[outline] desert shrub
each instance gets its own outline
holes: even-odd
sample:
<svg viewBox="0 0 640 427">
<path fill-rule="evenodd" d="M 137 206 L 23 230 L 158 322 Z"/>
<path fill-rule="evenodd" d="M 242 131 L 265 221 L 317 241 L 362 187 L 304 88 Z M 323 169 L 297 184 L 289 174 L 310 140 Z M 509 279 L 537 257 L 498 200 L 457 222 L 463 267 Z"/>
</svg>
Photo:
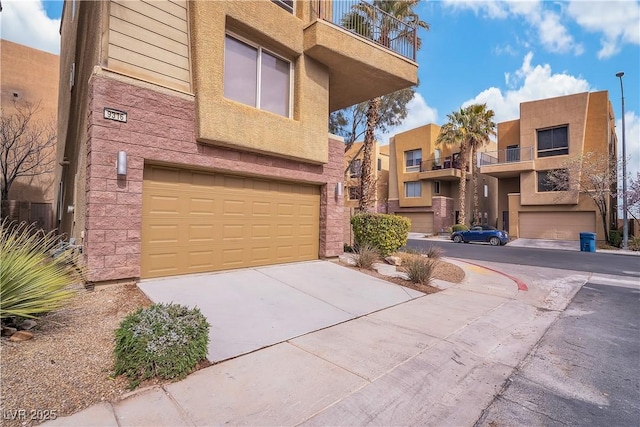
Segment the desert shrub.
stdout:
<svg viewBox="0 0 640 427">
<path fill-rule="evenodd" d="M 435 261 L 420 255 L 412 255 L 403 260 L 403 269 L 407 275 L 409 280 L 414 283 L 424 284 L 428 284 L 431 280 L 433 273 Z"/>
<path fill-rule="evenodd" d="M 441 259 L 443 253 L 442 249 L 436 246 L 431 246 L 426 250 L 425 254 L 428 258 L 435 261 Z"/>
<path fill-rule="evenodd" d="M 620 247 L 622 242 L 622 236 L 620 232 L 616 230 L 610 230 L 609 233 L 609 244 L 614 247 Z"/>
<path fill-rule="evenodd" d="M 115 332 L 115 360 L 114 375 L 124 374 L 129 380 L 132 389 L 138 386 L 140 381 L 154 377 L 166 379 L 182 379 L 195 368 L 198 362 L 206 358 L 209 339 L 209 323 L 197 308 L 190 309 L 179 304 L 155 304 L 146 308 L 142 308 L 126 317 Z"/>
<path fill-rule="evenodd" d="M 406 244 L 411 223 L 408 218 L 396 215 L 373 213 L 359 213 L 351 218 L 351 224 L 353 228 L 355 239 L 358 245 L 368 244 L 378 249 L 381 256 L 386 256 L 395 251 Z"/>
<path fill-rule="evenodd" d="M 633 251 L 640 251 L 640 236 L 636 236 L 629 240 L 628 241 L 628 248 Z"/>
<path fill-rule="evenodd" d="M 470 229 L 464 224 L 456 224 L 451 227 L 451 231 L 452 233 L 458 231 L 465 231 Z"/>
<path fill-rule="evenodd" d="M 374 246 L 364 243 L 366 244 L 358 245 L 354 250 L 356 255 L 355 260 L 357 267 L 365 269 L 371 269 L 374 263 L 378 261 L 380 257 L 379 251 Z"/>
<path fill-rule="evenodd" d="M 343 246 L 343 251 L 347 253 L 351 253 L 354 252 L 354 248 L 350 245 L 346 243 L 344 243 Z"/>
<path fill-rule="evenodd" d="M 75 255 L 70 251 L 64 251 L 54 258 L 50 254 L 61 238 L 55 232 L 45 233 L 24 222 L 18 224 L 5 218 L 0 225 L 0 320 L 9 317 L 34 318 L 42 314 L 56 310 L 65 305 L 74 294 L 72 286 L 82 281 L 82 270 Z"/>
</svg>

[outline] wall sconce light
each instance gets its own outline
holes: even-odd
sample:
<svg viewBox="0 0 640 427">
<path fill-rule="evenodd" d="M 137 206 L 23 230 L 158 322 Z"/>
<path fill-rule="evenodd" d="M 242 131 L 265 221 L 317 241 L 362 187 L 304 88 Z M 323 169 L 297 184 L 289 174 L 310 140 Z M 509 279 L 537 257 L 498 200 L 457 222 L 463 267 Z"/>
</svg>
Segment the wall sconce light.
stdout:
<svg viewBox="0 0 640 427">
<path fill-rule="evenodd" d="M 127 153 L 124 151 L 118 151 L 117 160 L 117 174 L 120 176 L 125 176 L 127 172 Z"/>
<path fill-rule="evenodd" d="M 339 198 L 343 197 L 343 186 L 342 182 L 338 182 L 337 184 L 336 182 L 335 193 L 336 201 L 340 199 Z"/>
</svg>

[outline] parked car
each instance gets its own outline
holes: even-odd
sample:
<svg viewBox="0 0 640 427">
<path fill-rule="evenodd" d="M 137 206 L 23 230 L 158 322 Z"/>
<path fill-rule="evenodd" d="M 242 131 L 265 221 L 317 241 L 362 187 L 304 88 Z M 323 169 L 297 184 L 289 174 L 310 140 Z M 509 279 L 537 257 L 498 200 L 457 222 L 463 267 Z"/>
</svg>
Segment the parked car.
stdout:
<svg viewBox="0 0 640 427">
<path fill-rule="evenodd" d="M 494 246 L 507 244 L 509 240 L 508 233 L 503 230 L 499 230 L 493 227 L 485 225 L 481 225 L 477 226 L 473 226 L 470 230 L 458 231 L 452 233 L 451 238 L 455 243 L 459 243 L 463 242 L 467 243 L 472 242 L 487 242 Z"/>
</svg>

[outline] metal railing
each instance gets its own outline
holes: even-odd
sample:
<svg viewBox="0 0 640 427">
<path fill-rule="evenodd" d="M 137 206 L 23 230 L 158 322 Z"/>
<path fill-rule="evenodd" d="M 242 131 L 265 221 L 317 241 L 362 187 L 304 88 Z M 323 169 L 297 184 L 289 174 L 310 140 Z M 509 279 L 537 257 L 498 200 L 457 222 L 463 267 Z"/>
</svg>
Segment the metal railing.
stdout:
<svg viewBox="0 0 640 427">
<path fill-rule="evenodd" d="M 414 61 L 416 60 L 418 38 L 417 33 L 417 28 L 413 25 L 398 19 L 368 2 L 359 0 L 341 0 L 337 1 L 323 0 L 316 0 L 312 2 L 312 17 L 330 22 Z"/>
<path fill-rule="evenodd" d="M 421 164 L 420 172 L 424 172 L 445 169 L 460 169 L 461 167 L 460 162 L 458 158 L 453 156 L 449 156 L 442 158 L 434 158 L 423 161 Z M 467 171 L 469 171 L 469 165 L 467 165 Z"/>
<path fill-rule="evenodd" d="M 480 166 L 502 164 L 533 160 L 533 147 L 515 147 L 489 152 L 484 152 L 480 153 Z"/>
</svg>

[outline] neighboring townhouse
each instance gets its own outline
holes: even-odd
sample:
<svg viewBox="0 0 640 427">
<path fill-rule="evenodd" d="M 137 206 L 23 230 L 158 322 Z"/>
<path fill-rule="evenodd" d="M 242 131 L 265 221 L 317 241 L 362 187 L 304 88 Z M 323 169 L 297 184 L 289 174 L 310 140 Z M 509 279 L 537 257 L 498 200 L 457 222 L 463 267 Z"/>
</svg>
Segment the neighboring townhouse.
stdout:
<svg viewBox="0 0 640 427">
<path fill-rule="evenodd" d="M 344 16 L 357 1 L 130 1 L 97 2 L 65 1 L 63 9 L 59 117 L 59 158 L 66 162 L 57 175 L 61 188 L 60 227 L 84 247 L 90 282 L 102 282 L 196 273 L 337 256 L 343 249 L 343 198 L 336 194 L 344 179 L 344 142 L 328 134 L 328 114 L 333 111 L 418 83 L 413 28 L 398 23 L 391 50 L 341 26 Z M 375 21 L 370 34 L 379 34 Z"/>
<path fill-rule="evenodd" d="M 412 220 L 411 231 L 432 234 L 447 232 L 450 227 L 458 222 L 459 214 L 459 185 L 461 174 L 459 148 L 436 144 L 441 127 L 435 124 L 429 124 L 397 134 L 390 139 L 389 212 L 407 217 Z M 497 180 L 491 176 L 480 175 L 478 181 L 480 223 L 495 226 L 497 219 Z M 471 154 L 469 154 L 467 177 L 466 209 L 467 225 L 471 225 L 473 192 L 471 185 L 471 172 L 476 163 L 471 161 Z M 495 150 L 495 143 L 491 142 L 478 151 Z"/>
<path fill-rule="evenodd" d="M 353 237 L 350 222 L 350 218 L 359 211 L 360 187 L 360 180 L 363 157 L 363 142 L 354 142 L 344 155 L 344 200 L 345 216 L 344 241 L 351 244 Z M 389 171 L 389 145 L 381 146 L 375 141 L 373 152 L 371 158 L 371 167 L 373 179 L 375 186 L 374 204 L 376 212 L 383 213 L 388 213 L 388 193 Z"/>
<path fill-rule="evenodd" d="M 484 153 L 481 158 L 481 172 L 498 178 L 498 198 L 499 224 L 514 237 L 562 240 L 579 240 L 579 232 L 596 232 L 598 240 L 604 240 L 604 232 L 600 214 L 592 199 L 583 193 L 556 191 L 548 185 L 546 178 L 548 171 L 562 167 L 567 160 L 591 152 L 604 156 L 615 155 L 617 144 L 614 113 L 606 91 L 598 91 L 520 103 L 520 118 L 498 124 L 498 151 Z M 615 197 L 608 200 L 609 221 L 615 228 L 617 211 Z"/>
<path fill-rule="evenodd" d="M 0 76 L 1 104 L 4 115 L 15 114 L 14 105 L 26 107 L 27 103 L 38 108 L 30 123 L 33 127 L 50 126 L 55 134 L 57 117 L 59 66 L 59 56 L 5 40 L 0 40 Z M 35 222 L 44 229 L 51 229 L 53 225 L 54 179 L 55 161 L 51 163 L 50 171 L 33 176 L 26 176 L 18 178 L 11 187 L 8 195 L 9 216 L 17 220 L 23 220 L 31 223 Z M 55 160 L 55 147 L 43 156 Z"/>
</svg>

